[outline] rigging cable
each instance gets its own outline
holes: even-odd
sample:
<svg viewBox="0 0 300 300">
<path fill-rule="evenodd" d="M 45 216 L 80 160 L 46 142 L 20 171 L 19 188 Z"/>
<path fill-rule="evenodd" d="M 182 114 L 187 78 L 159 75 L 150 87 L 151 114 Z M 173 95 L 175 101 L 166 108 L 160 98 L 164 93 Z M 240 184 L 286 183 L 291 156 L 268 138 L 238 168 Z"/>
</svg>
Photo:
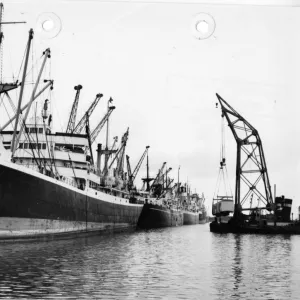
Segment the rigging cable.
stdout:
<svg viewBox="0 0 300 300">
<path fill-rule="evenodd" d="M 28 46 L 28 44 L 25 48 L 25 49 L 22 60 L 19 71 L 17 78 L 17 82 L 19 79 L 22 68 L 25 58 Z"/>
<path fill-rule="evenodd" d="M 0 75 L 0 81 L 2 84 L 3 74 L 3 34 L 2 36 L 2 40 L 0 46 L 0 68 L 1 66 Z M 4 9 L 2 5 L 1 12 L 0 22 L 1 24 L 2 22 L 2 18 L 4 13 Z M 0 35 L 1 33 L 2 35 L 1 25 L 0 23 Z"/>
<path fill-rule="evenodd" d="M 220 156 L 220 166 L 217 181 L 215 192 L 213 198 L 218 198 L 219 190 L 220 192 L 221 182 L 223 182 L 224 187 L 226 196 L 228 196 L 230 190 L 230 194 L 232 197 L 232 191 L 229 182 L 228 174 L 226 165 L 225 150 L 225 125 L 224 116 L 222 113 L 221 126 L 221 137 Z M 228 188 L 227 186 L 228 183 Z"/>
</svg>

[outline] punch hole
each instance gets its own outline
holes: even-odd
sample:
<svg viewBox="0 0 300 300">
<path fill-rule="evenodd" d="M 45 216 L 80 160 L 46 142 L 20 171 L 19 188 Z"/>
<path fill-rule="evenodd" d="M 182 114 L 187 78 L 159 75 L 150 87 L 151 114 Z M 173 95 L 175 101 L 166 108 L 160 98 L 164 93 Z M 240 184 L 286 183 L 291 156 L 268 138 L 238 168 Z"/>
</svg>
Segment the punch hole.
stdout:
<svg viewBox="0 0 300 300">
<path fill-rule="evenodd" d="M 60 32 L 62 28 L 61 21 L 59 17 L 55 14 L 51 12 L 44 12 L 39 15 L 36 22 L 36 33 L 39 34 L 40 38 L 45 39 L 50 39 L 56 37 Z"/>
<path fill-rule="evenodd" d="M 214 19 L 210 14 L 206 13 L 199 13 L 193 17 L 192 22 L 192 32 L 195 38 L 200 39 L 206 39 L 208 38 L 214 33 L 216 24 Z"/>
<path fill-rule="evenodd" d="M 205 21 L 200 21 L 196 24 L 196 28 L 200 33 L 205 34 L 208 32 L 209 27 L 207 22 Z"/>
<path fill-rule="evenodd" d="M 52 20 L 50 19 L 45 21 L 44 21 L 42 25 L 42 27 L 45 31 L 49 31 L 53 29 L 54 28 L 54 24 Z"/>
</svg>

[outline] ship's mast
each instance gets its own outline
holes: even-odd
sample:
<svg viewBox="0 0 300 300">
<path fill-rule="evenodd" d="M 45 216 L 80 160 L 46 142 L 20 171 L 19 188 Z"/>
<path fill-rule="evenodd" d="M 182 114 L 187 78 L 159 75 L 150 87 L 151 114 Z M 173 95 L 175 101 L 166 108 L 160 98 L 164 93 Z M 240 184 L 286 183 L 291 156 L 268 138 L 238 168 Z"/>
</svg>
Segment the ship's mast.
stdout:
<svg viewBox="0 0 300 300">
<path fill-rule="evenodd" d="M 180 165 L 178 168 L 178 172 L 177 185 L 177 194 L 179 197 L 180 190 L 179 183 L 179 179 Z"/>
<path fill-rule="evenodd" d="M 5 22 L 2 21 L 3 17 L 4 6 L 3 3 L 0 3 L 0 56 L 2 59 L 3 52 L 3 48 L 2 43 L 4 36 L 2 29 L 2 25 L 7 24 L 14 24 L 27 23 L 23 21 Z M 2 83 L 2 71 L 3 67 L 2 64 L 2 60 L 1 58 L 0 75 L 0 94 L 5 92 L 6 93 L 11 90 L 16 89 L 18 86 L 17 82 L 15 83 Z"/>
<path fill-rule="evenodd" d="M 109 118 L 107 118 L 106 123 L 107 127 L 106 125 L 106 137 L 105 158 L 104 169 L 104 173 L 108 172 L 107 171 L 107 168 L 109 156 L 110 156 L 108 151 L 109 143 Z M 113 100 L 111 97 L 108 101 L 107 106 L 107 114 L 108 114 L 110 109 L 110 105 L 109 105 Z"/>
<path fill-rule="evenodd" d="M 25 85 L 25 79 L 27 70 L 29 55 L 30 50 L 31 42 L 33 38 L 33 31 L 34 30 L 30 29 L 29 34 L 27 45 L 27 49 L 26 54 L 25 61 L 22 78 L 21 90 L 20 91 L 18 103 L 16 115 L 16 119 L 15 123 L 13 137 L 12 139 L 11 150 L 13 154 L 15 150 L 15 141 L 17 132 L 17 128 L 19 119 L 21 105 L 22 101 L 23 93 Z M 29 109 L 28 107 L 27 110 Z"/>
<path fill-rule="evenodd" d="M 154 180 L 154 178 L 150 178 L 149 173 L 149 159 L 148 150 L 149 146 L 147 146 L 145 152 L 143 153 L 147 153 L 146 169 L 147 171 L 146 175 L 147 177 L 142 179 L 145 184 L 146 182 L 146 191 L 149 192 L 150 190 L 150 182 Z"/>
<path fill-rule="evenodd" d="M 27 23 L 24 21 L 20 21 L 8 22 L 4 22 L 2 21 L 3 15 L 4 7 L 3 3 L 0 3 L 0 44 L 2 44 L 2 41 L 4 36 L 2 30 L 2 25 L 5 24 L 14 24 Z M 2 47 L 0 50 L 2 53 Z M 2 81 L 2 78 L 1 79 Z"/>
<path fill-rule="evenodd" d="M 149 156 L 147 151 L 147 176 L 146 187 L 147 185 L 146 191 L 150 191 L 150 187 L 149 180 L 150 179 L 149 176 Z"/>
<path fill-rule="evenodd" d="M 12 157 L 13 157 L 18 144 L 22 134 L 22 132 L 25 126 L 26 122 L 31 106 L 31 105 L 34 100 L 35 95 L 42 75 L 45 64 L 47 59 L 50 58 L 50 50 L 48 47 L 43 53 L 44 57 L 42 63 L 37 79 L 36 83 L 35 83 L 27 109 L 24 117 L 22 123 L 23 121 L 23 123 L 17 136 L 16 135 L 16 125 L 15 128 L 14 135 L 15 141 L 15 143 L 13 138 L 12 147 Z M 19 111 L 20 109 L 21 101 L 19 101 L 18 108 Z M 24 85 L 24 82 L 22 82 L 22 85 Z M 25 80 L 25 75 L 23 74 Z"/>
</svg>

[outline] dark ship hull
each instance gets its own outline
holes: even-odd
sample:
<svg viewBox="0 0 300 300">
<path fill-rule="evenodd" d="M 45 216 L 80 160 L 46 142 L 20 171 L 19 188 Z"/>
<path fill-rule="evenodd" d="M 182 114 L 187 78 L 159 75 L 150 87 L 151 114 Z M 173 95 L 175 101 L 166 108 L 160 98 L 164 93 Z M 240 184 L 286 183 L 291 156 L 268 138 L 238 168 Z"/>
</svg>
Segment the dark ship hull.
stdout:
<svg viewBox="0 0 300 300">
<path fill-rule="evenodd" d="M 194 225 L 199 224 L 199 213 L 197 213 L 189 211 L 183 211 L 183 225 Z"/>
<path fill-rule="evenodd" d="M 137 226 L 142 229 L 160 228 L 162 227 L 183 226 L 183 212 L 180 210 L 172 209 L 149 203 L 145 203 L 139 218 Z"/>
<path fill-rule="evenodd" d="M 8 162 L 0 162 L 0 239 L 11 239 L 30 238 L 49 237 L 82 233 L 103 232 L 112 232 L 126 230 L 135 228 L 143 206 L 142 204 L 133 204 L 127 199 L 116 197 L 98 191 L 83 191 L 52 178 L 48 177 L 30 169 Z"/>
<path fill-rule="evenodd" d="M 233 222 L 224 223 L 214 221 L 210 223 L 210 231 L 216 233 L 230 233 L 263 234 L 300 234 L 300 224 L 291 222 L 289 223 L 281 224 L 277 226 L 266 224 L 252 224 L 254 225 L 248 224 L 236 224 Z"/>
<path fill-rule="evenodd" d="M 199 222 L 197 223 L 202 224 L 206 224 L 207 222 L 207 218 L 205 215 L 204 217 L 200 215 L 199 216 Z"/>
<path fill-rule="evenodd" d="M 202 210 L 200 214 L 199 215 L 199 224 L 206 224 L 208 221 L 207 213 L 206 210 Z"/>
</svg>

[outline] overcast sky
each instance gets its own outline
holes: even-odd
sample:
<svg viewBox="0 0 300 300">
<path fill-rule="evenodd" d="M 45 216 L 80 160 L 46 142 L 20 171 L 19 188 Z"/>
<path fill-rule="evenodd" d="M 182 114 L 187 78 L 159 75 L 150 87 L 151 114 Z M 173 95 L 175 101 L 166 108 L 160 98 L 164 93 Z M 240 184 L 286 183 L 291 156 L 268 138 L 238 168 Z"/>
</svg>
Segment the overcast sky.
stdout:
<svg viewBox="0 0 300 300">
<path fill-rule="evenodd" d="M 211 200 L 215 191 L 219 165 L 221 134 L 221 112 L 215 106 L 217 92 L 227 101 L 259 131 L 263 144 L 272 187 L 277 184 L 277 194 L 294 199 L 293 209 L 294 217 L 300 204 L 299 180 L 300 176 L 299 152 L 299 67 L 300 39 L 298 32 L 300 25 L 300 8 L 293 7 L 214 5 L 167 3 L 145 3 L 85 1 L 59 2 L 5 1 L 4 21 L 28 21 L 25 25 L 4 25 L 4 75 L 18 74 L 23 56 L 29 28 L 37 29 L 36 22 L 42 13 L 54 12 L 61 19 L 62 28 L 58 35 L 51 39 L 48 34 L 36 32 L 34 39 L 34 59 L 38 59 L 47 46 L 51 48 L 51 76 L 55 81 L 51 100 L 54 120 L 54 129 L 58 131 L 65 130 L 75 94 L 74 86 L 80 83 L 83 87 L 80 98 L 78 118 L 83 114 L 98 93 L 104 94 L 91 120 L 92 128 L 105 113 L 108 98 L 113 97 L 116 108 L 111 117 L 111 137 L 122 134 L 130 127 L 127 152 L 131 159 L 132 169 L 136 165 L 146 146 L 150 144 L 149 155 L 151 172 L 154 177 L 164 160 L 173 170 L 172 175 L 177 182 L 177 168 L 181 164 L 180 181 L 188 179 L 193 189 L 206 196 L 206 203 L 211 209 Z M 208 13 L 214 18 L 216 27 L 212 36 L 204 41 L 194 38 L 192 28 L 194 17 L 200 13 Z M 226 127 L 226 150 L 231 189 L 234 191 L 236 148 L 232 135 Z M 96 142 L 104 142 L 104 129 Z M 145 175 L 145 168 L 141 167 L 139 176 Z M 49 78 L 50 66 L 45 69 Z"/>
</svg>

